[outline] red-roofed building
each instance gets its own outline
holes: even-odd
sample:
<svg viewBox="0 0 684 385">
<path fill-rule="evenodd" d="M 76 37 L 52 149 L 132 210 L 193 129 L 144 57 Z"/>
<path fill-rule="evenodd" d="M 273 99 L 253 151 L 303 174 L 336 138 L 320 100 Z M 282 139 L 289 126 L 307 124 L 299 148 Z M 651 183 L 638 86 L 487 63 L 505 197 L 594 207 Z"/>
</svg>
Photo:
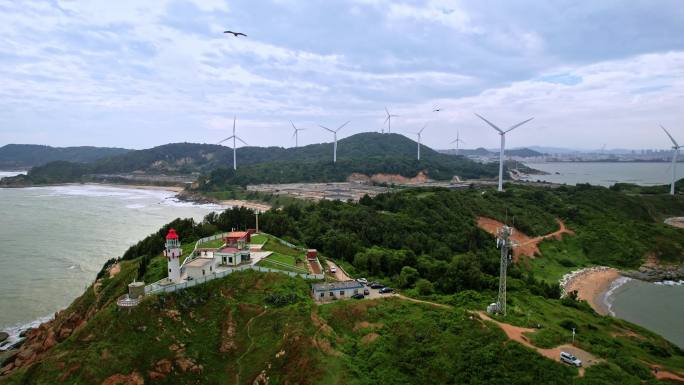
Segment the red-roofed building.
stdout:
<svg viewBox="0 0 684 385">
<path fill-rule="evenodd" d="M 246 231 L 232 231 L 227 234 L 224 238 L 226 245 L 234 247 L 241 249 L 245 248 L 249 243 L 251 239 L 251 234 Z"/>
</svg>

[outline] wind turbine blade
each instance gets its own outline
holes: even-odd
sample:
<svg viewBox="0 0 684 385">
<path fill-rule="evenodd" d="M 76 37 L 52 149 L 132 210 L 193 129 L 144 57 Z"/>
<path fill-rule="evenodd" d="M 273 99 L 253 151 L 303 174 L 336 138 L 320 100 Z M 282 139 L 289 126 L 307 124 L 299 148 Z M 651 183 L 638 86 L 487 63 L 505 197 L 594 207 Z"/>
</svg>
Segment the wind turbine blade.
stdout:
<svg viewBox="0 0 684 385">
<path fill-rule="evenodd" d="M 248 145 L 246 142 L 239 137 L 235 136 L 237 137 L 234 137 L 245 145 Z"/>
<path fill-rule="evenodd" d="M 675 140 L 671 135 L 664 127 L 665 126 L 660 125 L 660 126 L 670 139 L 673 143 L 675 147 L 679 147 L 678 143 Z"/>
<path fill-rule="evenodd" d="M 320 125 L 318 126 L 330 132 L 334 133 L 336 132 L 324 126 Z"/>
<path fill-rule="evenodd" d="M 294 130 L 297 131 L 297 128 L 296 127 L 290 119 L 290 122 Z"/>
<path fill-rule="evenodd" d="M 460 142 L 460 140 L 458 139 L 456 139 L 450 142 L 450 144 L 452 144 L 456 142 Z"/>
<path fill-rule="evenodd" d="M 236 116 L 234 116 L 233 129 L 233 134 L 235 134 L 236 122 Z"/>
<path fill-rule="evenodd" d="M 427 126 L 427 122 L 418 133 L 418 135 L 419 133 L 420 135 Z"/>
<path fill-rule="evenodd" d="M 476 113 L 474 114 L 481 119 L 489 125 L 500 133 L 503 134 L 504 132 L 498 127 L 483 117 Z"/>
<path fill-rule="evenodd" d="M 217 144 L 220 144 L 228 140 L 233 138 L 233 136 L 229 136 L 231 137 L 228 137 L 218 142 Z"/>
<path fill-rule="evenodd" d="M 386 122 L 390 119 L 390 115 L 387 115 L 386 119 L 384 120 L 383 124 L 388 123 Z"/>
<path fill-rule="evenodd" d="M 506 130 L 504 133 L 506 133 L 513 130 L 514 129 L 534 119 L 534 117 L 529 119 L 528 119 L 513 126 Z"/>
<path fill-rule="evenodd" d="M 295 138 L 297 132 L 296 131 L 292 133 L 294 134 L 291 136 L 291 138 Z"/>
<path fill-rule="evenodd" d="M 338 132 L 339 131 L 345 126 L 349 123 L 351 122 L 349 121 L 346 122 L 337 128 L 334 132 Z"/>
<path fill-rule="evenodd" d="M 385 109 L 385 110 L 388 117 L 390 116 L 390 114 L 386 106 Z"/>
</svg>

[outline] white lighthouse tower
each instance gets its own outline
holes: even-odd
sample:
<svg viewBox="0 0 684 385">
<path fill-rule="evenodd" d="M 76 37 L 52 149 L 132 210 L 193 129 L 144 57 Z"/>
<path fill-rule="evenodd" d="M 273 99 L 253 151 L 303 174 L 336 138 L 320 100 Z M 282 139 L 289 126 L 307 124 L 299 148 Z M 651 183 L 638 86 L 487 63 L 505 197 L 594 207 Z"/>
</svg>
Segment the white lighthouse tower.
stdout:
<svg viewBox="0 0 684 385">
<path fill-rule="evenodd" d="M 179 260 L 181 255 L 181 248 L 178 236 L 176 232 L 172 227 L 166 237 L 166 242 L 164 254 L 167 258 L 168 266 L 168 279 L 172 282 L 176 283 L 180 282 L 180 264 Z"/>
</svg>

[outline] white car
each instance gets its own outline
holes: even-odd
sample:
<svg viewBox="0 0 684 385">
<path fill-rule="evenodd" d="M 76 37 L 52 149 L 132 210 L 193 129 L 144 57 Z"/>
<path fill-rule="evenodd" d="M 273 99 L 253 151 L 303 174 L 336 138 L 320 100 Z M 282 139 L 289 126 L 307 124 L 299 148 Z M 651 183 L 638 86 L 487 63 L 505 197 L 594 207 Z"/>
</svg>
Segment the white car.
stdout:
<svg viewBox="0 0 684 385">
<path fill-rule="evenodd" d="M 337 268 L 335 267 L 331 267 L 330 270 L 331 273 L 335 274 L 337 270 Z"/>
<path fill-rule="evenodd" d="M 368 282 L 366 278 L 358 278 L 357 281 L 358 282 L 364 285 L 366 285 Z"/>
<path fill-rule="evenodd" d="M 582 361 L 570 353 L 566 352 L 561 352 L 560 354 L 560 358 L 561 362 L 564 362 L 577 367 L 581 367 L 582 365 Z"/>
</svg>

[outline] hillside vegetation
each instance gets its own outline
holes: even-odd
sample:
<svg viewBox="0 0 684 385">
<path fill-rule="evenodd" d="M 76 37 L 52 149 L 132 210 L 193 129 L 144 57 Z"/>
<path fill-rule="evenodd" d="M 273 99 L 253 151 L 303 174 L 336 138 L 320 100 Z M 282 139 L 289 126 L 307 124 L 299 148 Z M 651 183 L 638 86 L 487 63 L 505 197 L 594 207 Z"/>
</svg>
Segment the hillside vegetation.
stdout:
<svg viewBox="0 0 684 385">
<path fill-rule="evenodd" d="M 100 159 L 127 153 L 131 150 L 119 148 L 96 147 L 88 146 L 59 148 L 41 145 L 17 144 L 9 144 L 4 146 L 0 147 L 0 169 L 28 168 L 56 161 L 65 161 L 78 163 L 91 162 Z"/>
<path fill-rule="evenodd" d="M 332 143 L 314 144 L 297 148 L 263 147 L 242 147 L 237 150 L 238 168 L 237 174 L 232 170 L 233 150 L 227 147 L 215 145 L 186 143 L 168 144 L 150 149 L 134 151 L 84 164 L 57 162 L 33 168 L 27 175 L 4 179 L 4 185 L 23 185 L 87 181 L 92 175 L 140 172 L 151 174 L 177 174 L 204 173 L 205 177 L 200 177 L 202 189 L 206 191 L 221 189 L 228 185 L 242 185 L 250 183 L 311 182 L 344 181 L 352 173 L 373 174 L 377 173 L 398 174 L 409 177 L 415 176 L 423 170 L 432 179 L 449 180 L 455 175 L 467 178 L 494 177 L 497 172 L 495 165 L 483 165 L 463 158 L 441 154 L 423 145 L 420 162 L 416 160 L 416 142 L 397 134 L 360 133 L 338 141 L 338 163 L 332 164 Z"/>
<path fill-rule="evenodd" d="M 269 384 L 418 384 L 422 383 L 523 384 L 632 384 L 657 383 L 648 365 L 659 364 L 666 370 L 684 372 L 684 351 L 653 333 L 624 321 L 598 315 L 585 303 L 570 297 L 562 299 L 552 272 L 521 263 L 509 268 L 509 313 L 498 320 L 537 330 L 527 336 L 536 346 L 548 348 L 569 342 L 571 328 L 577 329 L 576 345 L 602 359 L 580 378 L 576 369 L 546 359 L 533 350 L 508 340 L 497 325 L 479 320 L 471 311 L 481 310 L 496 297 L 499 254 L 492 237 L 475 226 L 478 215 L 510 222 L 532 236 L 557 230 L 556 218 L 561 218 L 577 235 L 543 242 L 541 260 L 551 259 L 567 270 L 580 262 L 630 268 L 637 267 L 647 254 L 681 264 L 684 247 L 684 231 L 661 224 L 665 216 L 684 215 L 684 201 L 678 196 L 633 196 L 601 187 L 579 186 L 548 190 L 510 185 L 503 195 L 490 190 L 409 190 L 361 200 L 358 204 L 326 201 L 307 205 L 289 205 L 260 215 L 260 228 L 302 246 L 318 248 L 323 258 L 333 258 L 351 273 L 366 276 L 398 288 L 406 295 L 447 305 L 442 307 L 397 298 L 339 302 L 318 307 L 311 301 L 308 282 L 280 274 L 238 273 L 181 292 L 150 297 L 130 312 L 118 310 L 114 302 L 135 276 L 151 283 L 167 274 L 164 258 L 160 255 L 169 226 L 177 229 L 187 253 L 196 239 L 233 228 L 254 227 L 254 212 L 241 207 L 207 215 L 201 223 L 179 218 L 132 247 L 119 259 L 109 261 L 98 276 L 98 281 L 49 325 L 31 333 L 26 345 L 40 355 L 2 380 L 1 384 L 46 383 L 99 384 L 117 379 L 155 383 L 216 383 L 263 384 L 266 376 Z M 111 278 L 107 268 L 118 262 L 121 271 Z"/>
</svg>

